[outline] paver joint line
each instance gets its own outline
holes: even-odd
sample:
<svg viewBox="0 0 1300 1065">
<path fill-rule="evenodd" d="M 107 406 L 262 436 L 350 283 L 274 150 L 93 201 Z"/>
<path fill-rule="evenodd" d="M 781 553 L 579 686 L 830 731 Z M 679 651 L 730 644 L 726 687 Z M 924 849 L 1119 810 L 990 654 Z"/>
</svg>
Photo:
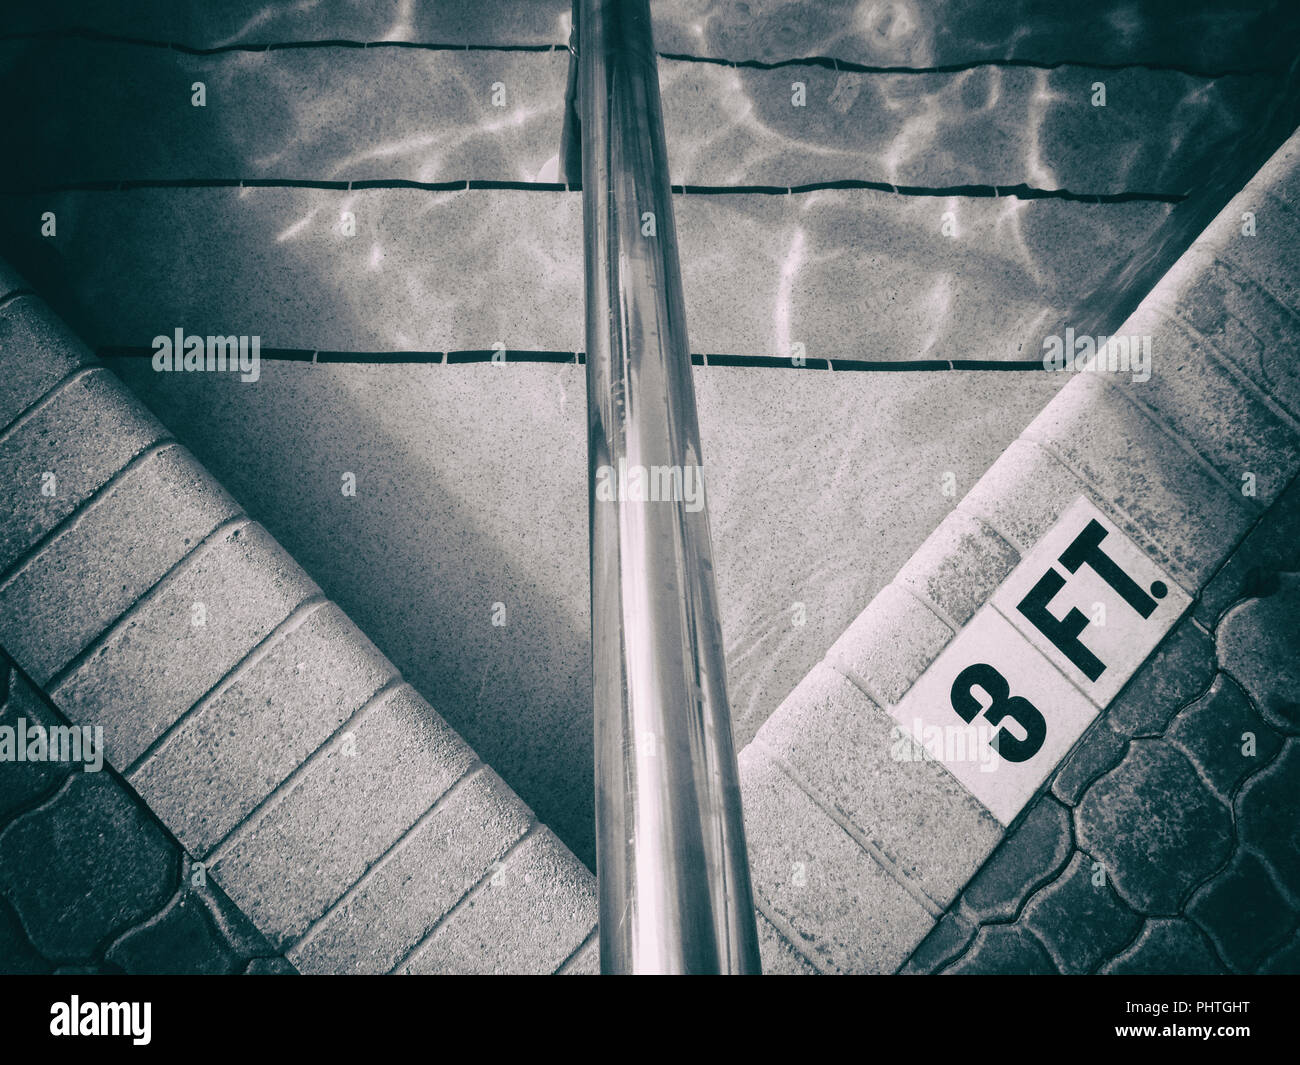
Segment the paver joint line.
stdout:
<svg viewBox="0 0 1300 1065">
<path fill-rule="evenodd" d="M 50 677 L 45 687 L 51 692 L 55 691 L 89 660 L 95 656 L 130 619 L 164 595 L 177 581 L 192 562 L 197 562 L 219 546 L 222 541 L 233 533 L 244 530 L 254 524 L 250 518 L 242 515 L 230 519 L 215 528 L 199 542 L 153 585 L 149 588 L 117 618 L 112 621 L 63 667 Z M 147 451 L 136 458 L 146 457 Z"/>
<path fill-rule="evenodd" d="M 490 866 L 483 874 L 428 930 L 387 972 L 388 976 L 397 974 L 422 947 L 431 940 L 444 925 L 448 924 L 467 902 L 481 891 L 491 878 L 494 869 Z M 525 832 L 509 847 L 496 864 L 503 865 L 527 842 L 539 834 L 543 826 L 534 818 Z"/>
<path fill-rule="evenodd" d="M 834 972 L 801 949 L 800 942 L 803 938 L 794 928 L 767 905 L 756 893 L 755 898 L 755 910 L 771 924 L 781 937 L 785 939 L 798 956 L 821 975 L 830 975 Z"/>
<path fill-rule="evenodd" d="M 762 749 L 782 774 L 843 832 L 853 840 L 864 853 L 886 872 L 933 917 L 941 916 L 944 908 L 932 898 L 902 870 L 784 760 L 757 736 L 751 743 Z"/>
<path fill-rule="evenodd" d="M 0 445 L 4 444 L 13 434 L 57 400 L 62 392 L 77 381 L 96 372 L 102 373 L 106 372 L 103 366 L 92 364 L 76 368 L 59 380 L 45 393 L 20 412 L 8 425 L 0 429 Z"/>
<path fill-rule="evenodd" d="M 369 880 L 376 876 L 389 858 L 401 850 L 404 845 L 464 787 L 489 767 L 476 758 L 462 774 L 417 817 L 381 854 L 376 857 L 347 889 L 317 918 L 294 944 L 294 950 L 300 950 L 312 942 L 333 914 L 350 902 Z"/>
<path fill-rule="evenodd" d="M 35 561 L 54 540 L 81 525 L 87 517 L 124 478 L 158 455 L 181 446 L 174 439 L 165 438 L 139 453 L 95 491 L 77 510 L 70 514 L 46 533 L 33 545 L 0 574 L 0 590 L 4 589 L 23 571 Z M 113 625 L 120 619 L 114 619 Z"/>
<path fill-rule="evenodd" d="M 170 725 L 139 755 L 126 767 L 121 770 L 125 777 L 130 778 L 138 772 L 181 725 L 193 715 L 220 697 L 243 676 L 263 659 L 278 643 L 302 625 L 319 610 L 329 606 L 331 601 L 322 593 L 310 597 L 297 606 L 291 613 L 269 632 L 205 693 Z"/>
<path fill-rule="evenodd" d="M 373 693 L 345 720 L 313 750 L 284 778 L 254 806 L 211 847 L 204 858 L 206 864 L 215 866 L 237 841 L 241 831 L 247 827 L 280 795 L 284 793 L 313 765 L 321 759 L 338 738 L 359 722 L 369 710 L 386 699 L 395 691 L 405 685 L 405 681 L 394 671 L 387 681 Z"/>
<path fill-rule="evenodd" d="M 1169 425 L 1152 406 L 1108 378 L 1102 378 L 1112 395 L 1118 395 L 1186 453 L 1208 474 L 1226 490 L 1231 498 L 1250 513 L 1261 514 L 1265 508 L 1257 502 L 1251 503 L 1238 491 L 1238 487 L 1222 473 L 1188 440 Z"/>
</svg>

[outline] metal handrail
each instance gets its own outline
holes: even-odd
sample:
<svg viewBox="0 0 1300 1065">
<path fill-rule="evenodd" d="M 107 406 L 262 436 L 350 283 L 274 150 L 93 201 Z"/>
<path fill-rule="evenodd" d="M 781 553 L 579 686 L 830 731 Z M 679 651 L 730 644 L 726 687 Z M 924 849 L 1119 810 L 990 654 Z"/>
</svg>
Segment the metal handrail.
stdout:
<svg viewBox="0 0 1300 1065">
<path fill-rule="evenodd" d="M 702 459 L 648 0 L 579 0 L 575 5 L 578 111 L 565 110 L 580 128 L 584 224 L 597 841 L 601 965 L 603 973 L 758 973 L 760 966 L 702 476 Z M 572 120 L 561 159 L 571 183 L 574 154 Z"/>
</svg>

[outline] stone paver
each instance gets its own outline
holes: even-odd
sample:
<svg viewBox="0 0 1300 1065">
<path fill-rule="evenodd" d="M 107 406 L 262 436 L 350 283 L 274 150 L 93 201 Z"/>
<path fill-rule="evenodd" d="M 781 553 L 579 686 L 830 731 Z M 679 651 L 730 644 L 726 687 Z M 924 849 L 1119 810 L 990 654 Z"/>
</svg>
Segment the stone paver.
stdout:
<svg viewBox="0 0 1300 1065">
<path fill-rule="evenodd" d="M 1293 533 L 1300 520 L 1300 480 L 1295 480 L 1273 506 L 1271 519 L 1256 526 L 1239 548 L 1204 588 L 1194 610 L 1195 619 L 1208 628 L 1213 628 L 1228 608 L 1240 600 L 1255 596 L 1263 589 L 1260 583 L 1273 573 L 1300 571 L 1300 541 Z"/>
<path fill-rule="evenodd" d="M 399 688 L 365 712 L 305 767 L 303 773 L 234 834 L 211 869 L 214 876 L 274 943 L 297 938 L 476 761 L 470 748 L 409 689 Z M 279 883 L 293 883 L 295 890 L 285 896 L 274 890 Z"/>
<path fill-rule="evenodd" d="M 0 888 L 18 913 L 35 947 L 51 959 L 72 961 L 93 952 L 108 937 L 144 919 L 163 904 L 170 893 L 177 856 L 162 831 L 110 776 L 75 771 L 53 800 L 10 824 L 0 836 Z M 30 865 L 37 854 L 58 865 L 59 876 L 42 880 L 41 890 L 34 890 L 39 872 Z"/>
<path fill-rule="evenodd" d="M 1103 968 L 1104 973 L 1121 975 L 1216 974 L 1226 972 L 1207 944 L 1204 936 L 1192 923 L 1182 919 L 1153 918 L 1146 921 L 1136 941 Z"/>
<path fill-rule="evenodd" d="M 1063 760 L 1052 783 L 1052 793 L 1063 802 L 1074 805 L 1095 780 L 1118 764 L 1128 747 L 1124 739 L 1116 735 L 1104 718 L 1090 728 L 1074 751 Z"/>
<path fill-rule="evenodd" d="M 1043 882 L 1057 875 L 1064 866 L 1072 850 L 1069 813 L 1057 803 L 1045 798 L 1033 807 L 1013 832 L 1005 838 L 998 849 L 966 887 L 962 897 L 964 907 L 981 921 L 1006 920 L 1015 916 L 1021 903 L 1026 883 Z"/>
<path fill-rule="evenodd" d="M 1280 573 L 1267 592 L 1240 605 L 1220 622 L 1216 644 L 1220 663 L 1250 694 L 1254 702 L 1270 720 L 1293 734 L 1300 732 L 1300 573 Z"/>
<path fill-rule="evenodd" d="M 1022 923 L 1036 935 L 1053 956 L 1058 969 L 1066 975 L 1090 973 L 1103 959 L 1114 954 L 1131 939 L 1142 919 L 1119 899 L 1110 885 L 1105 868 L 1082 851 L 1075 851 L 1072 860 L 1064 871 L 1030 899 L 1023 912 Z"/>
<path fill-rule="evenodd" d="M 1282 738 L 1265 724 L 1237 685 L 1225 674 L 1220 673 L 1207 693 L 1181 712 L 1166 734 L 1207 778 L 1221 797 L 1228 798 L 1243 779 L 1268 763 L 1281 746 Z"/>
<path fill-rule="evenodd" d="M 966 624 L 1020 560 L 1019 552 L 983 523 L 964 511 L 952 511 L 917 550 L 898 575 L 899 582 L 939 610 L 946 620 L 957 626 Z"/>
<path fill-rule="evenodd" d="M 1126 736 L 1147 736 L 1161 733 L 1178 709 L 1206 691 L 1215 675 L 1213 640 L 1189 619 L 1184 619 L 1169 634 L 1142 670 L 1134 677 L 1109 708 L 1106 721 L 1118 734 Z"/>
<path fill-rule="evenodd" d="M 1278 945 L 1295 921 L 1296 909 L 1276 887 L 1263 862 L 1249 852 L 1239 852 L 1224 873 L 1207 884 L 1189 904 L 1188 913 L 1210 936 L 1222 957 L 1238 971 L 1251 971 Z"/>
<path fill-rule="evenodd" d="M 198 543 L 223 523 L 240 514 L 234 500 L 206 474 L 183 448 L 172 446 L 151 453 L 119 479 L 0 586 L 0 643 L 38 683 L 45 683 L 146 592 Z M 160 540 L 156 531 L 165 520 L 170 535 Z"/>
<path fill-rule="evenodd" d="M 904 972 L 979 972 L 1040 971 L 1034 944 L 1054 954 L 1053 968 L 1068 972 L 1183 974 L 1298 971 L 1293 931 L 1300 916 L 1300 818 L 1295 781 L 1300 773 L 1300 747 L 1273 725 L 1290 726 L 1279 714 L 1265 715 L 1261 703 L 1226 670 L 1233 661 L 1266 698 L 1284 687 L 1270 685 L 1269 667 L 1292 661 L 1285 618 L 1263 605 L 1287 588 L 1274 566 L 1295 563 L 1281 530 L 1292 527 L 1292 509 L 1286 492 L 1239 550 L 1250 564 L 1226 563 L 1217 601 L 1237 604 L 1206 616 L 1223 618 L 1209 635 L 1190 617 L 1180 623 L 1056 774 L 1051 793 L 1074 808 L 1071 812 L 1044 796 L 966 887 L 959 900 L 913 954 Z"/>
<path fill-rule="evenodd" d="M 1028 929 L 1018 925 L 991 925 L 980 929 L 968 951 L 941 972 L 947 975 L 957 975 L 970 973 L 1000 975 L 1054 975 L 1058 972 L 1049 954 Z"/>
<path fill-rule="evenodd" d="M 8 569 L 24 553 L 84 503 L 137 454 L 159 441 L 166 430 L 131 398 L 123 385 L 105 369 L 94 369 L 61 387 L 50 399 L 0 438 L 0 492 L 10 503 L 0 522 L 0 572 Z"/>
<path fill-rule="evenodd" d="M 794 786 L 762 749 L 753 744 L 742 753 L 740 763 L 749 855 L 757 905 L 792 929 L 796 948 L 823 971 L 854 973 L 891 972 L 933 925 L 932 913 L 803 792 Z"/>
<path fill-rule="evenodd" d="M 1262 973 L 1276 975 L 1300 975 L 1300 932 L 1297 932 L 1288 943 L 1275 952 L 1261 969 Z"/>
<path fill-rule="evenodd" d="M 9 818 L 24 808 L 32 807 L 50 798 L 72 769 L 66 762 L 17 760 L 5 759 L 0 777 L 0 819 Z M 0 708 L 0 727 L 15 729 L 15 745 L 20 718 L 30 727 L 34 725 L 46 728 L 60 724 L 60 719 L 45 705 L 39 692 L 11 669 L 7 660 L 0 656 L 0 671 L 5 677 L 4 701 Z"/>
<path fill-rule="evenodd" d="M 1300 899 L 1300 789 L 1295 785 L 1300 768 L 1300 744 L 1291 739 L 1282 755 L 1244 786 L 1237 800 L 1240 840 L 1265 857 L 1278 880 L 1289 893 L 1293 901 Z"/>
<path fill-rule="evenodd" d="M 951 628 L 920 601 L 897 583 L 883 588 L 827 652 L 827 660 L 853 678 L 887 706 L 896 704 L 953 636 Z"/>
<path fill-rule="evenodd" d="M 259 525 L 239 525 L 186 558 L 165 585 L 149 596 L 107 634 L 99 645 L 57 684 L 51 693 L 65 713 L 75 720 L 103 726 L 107 751 L 115 766 L 128 767 L 301 603 L 321 591 Z"/>
<path fill-rule="evenodd" d="M 948 903 L 977 868 L 1002 834 L 998 825 L 942 768 L 896 730 L 892 719 L 844 677 L 824 665 L 815 668 L 759 732 L 755 741 L 779 757 L 826 801 L 832 804 L 898 869 L 940 905 Z"/>
<path fill-rule="evenodd" d="M 184 719 L 130 775 L 131 783 L 192 853 L 202 858 L 395 675 L 391 666 L 335 605 L 325 604 L 267 648 L 266 653 L 232 678 L 229 684 Z"/>
<path fill-rule="evenodd" d="M 183 892 L 155 919 L 121 937 L 107 952 L 107 959 L 130 973 L 169 974 L 224 974 L 232 972 L 241 960 L 224 941 L 201 902 Z"/>
<path fill-rule="evenodd" d="M 491 770 L 482 770 L 460 783 L 311 930 L 287 955 L 305 973 L 387 973 L 438 924 L 490 869 L 494 875 L 502 858 L 533 823 L 529 812 Z"/>
<path fill-rule="evenodd" d="M 414 974 L 450 973 L 465 974 L 525 973 L 548 974 L 559 968 L 590 934 L 596 921 L 596 895 L 594 878 L 558 841 L 548 829 L 540 828 L 517 846 L 502 863 L 499 870 L 469 896 L 444 923 L 403 965 L 401 971 Z M 529 914 L 529 923 L 521 922 L 520 914 Z"/>
<path fill-rule="evenodd" d="M 7 973 L 45 973 L 69 964 L 84 970 L 138 973 L 230 972 L 239 970 L 253 958 L 268 958 L 272 948 L 243 915 L 185 856 L 175 839 L 158 823 L 109 766 L 90 774 L 66 762 L 22 762 L 0 761 L 0 971 Z M 5 675 L 0 725 L 14 727 L 18 718 L 47 727 L 69 723 L 0 656 L 0 674 Z"/>
<path fill-rule="evenodd" d="M 1210 792 L 1187 757 L 1163 740 L 1136 740 L 1120 765 L 1093 785 L 1078 805 L 1076 815 L 1080 846 L 1100 860 L 1122 896 L 1144 912 L 1176 914 L 1188 891 L 1225 861 L 1232 848 L 1231 817 L 1224 803 Z"/>
<path fill-rule="evenodd" d="M 7 425 L 41 397 L 63 377 L 87 365 L 93 359 L 85 346 L 49 309 L 45 302 L 33 295 L 24 295 L 6 302 L 0 309 L 0 400 L 0 424 Z"/>
</svg>

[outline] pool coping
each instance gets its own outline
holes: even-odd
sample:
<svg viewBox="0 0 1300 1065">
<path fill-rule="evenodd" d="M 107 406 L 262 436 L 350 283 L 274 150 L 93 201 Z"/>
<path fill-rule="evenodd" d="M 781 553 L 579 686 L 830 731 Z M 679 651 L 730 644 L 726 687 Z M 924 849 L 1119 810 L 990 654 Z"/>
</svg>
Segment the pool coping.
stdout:
<svg viewBox="0 0 1300 1065">
<path fill-rule="evenodd" d="M 594 972 L 595 880 L 591 873 L 414 689 L 282 548 L 90 352 L 7 264 L 0 262 L 0 427 L 0 469 L 16 505 L 0 524 L 0 640 L 17 664 L 72 723 L 104 728 L 106 760 L 183 845 L 189 867 L 203 868 L 275 948 L 303 972 Z M 405 862 L 439 860 L 438 874 L 415 890 L 398 874 Z"/>
<path fill-rule="evenodd" d="M 1019 825 L 1104 715 L 1104 708 L 1051 768 L 1016 818 L 1004 826 L 938 761 L 920 754 L 897 727 L 893 711 L 1072 503 L 1083 497 L 1194 598 L 1181 624 L 1203 626 L 1202 597 L 1220 567 L 1300 471 L 1300 382 L 1270 361 L 1269 339 L 1283 342 L 1300 308 L 1295 203 L 1300 185 L 1300 132 L 1284 143 L 1148 293 L 1116 334 L 1152 336 L 1154 353 L 1150 383 L 1085 372 L 1076 374 L 991 467 L 776 711 L 740 755 L 748 835 L 758 909 L 774 934 L 764 964 L 779 972 L 898 972 L 1003 839 Z"/>
</svg>

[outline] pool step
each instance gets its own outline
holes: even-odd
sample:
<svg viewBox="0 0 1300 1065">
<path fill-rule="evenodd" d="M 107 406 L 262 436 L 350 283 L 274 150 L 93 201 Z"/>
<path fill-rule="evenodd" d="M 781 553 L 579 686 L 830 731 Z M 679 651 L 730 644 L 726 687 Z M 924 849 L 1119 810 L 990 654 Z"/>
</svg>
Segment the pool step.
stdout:
<svg viewBox="0 0 1300 1065">
<path fill-rule="evenodd" d="M 1288 65 L 1294 55 L 1285 31 L 1295 29 L 1296 13 L 1265 0 L 1233 4 L 1228 12 L 1217 0 L 1194 0 L 1179 6 L 1175 33 L 1165 17 L 1136 18 L 1127 0 L 1103 0 L 1086 19 L 1051 0 L 1026 0 L 993 8 L 973 0 L 954 0 L 932 8 L 909 2 L 809 6 L 799 0 L 684 0 L 651 5 L 659 51 L 772 62 L 807 56 L 834 56 L 851 63 L 912 67 L 1029 59 L 1049 63 L 1086 58 L 1109 64 L 1141 63 L 1212 70 Z M 327 40 L 435 42 L 457 45 L 561 46 L 567 39 L 570 0 L 468 0 L 412 5 L 402 0 L 379 0 L 363 5 L 337 0 L 304 5 L 245 0 L 214 5 L 195 0 L 138 0 L 121 6 L 80 0 L 54 5 L 28 5 L 5 16 L 14 32 L 85 31 L 165 40 L 200 48 Z"/>
<path fill-rule="evenodd" d="M 409 189 L 169 188 L 0 196 L 0 236 L 21 268 L 95 345 L 125 346 L 149 355 L 153 339 L 180 327 L 192 333 L 259 336 L 262 347 L 314 352 L 433 352 L 488 349 L 571 353 L 584 350 L 580 192 L 487 189 L 440 193 Z M 979 360 L 1041 365 L 1044 337 L 1071 325 L 1083 333 L 1093 295 L 1105 294 L 1108 279 L 1162 233 L 1176 208 L 1164 203 L 1091 204 L 1053 200 L 913 197 L 866 189 L 794 195 L 679 196 L 674 203 L 692 350 L 707 353 L 881 362 Z M 53 239 L 39 235 L 47 211 L 58 228 Z"/>
<path fill-rule="evenodd" d="M 320 47 L 195 55 L 160 47 L 80 38 L 0 41 L 0 78 L 12 79 L 45 107 L 18 110 L 10 120 L 13 164 L 4 175 L 5 187 L 50 187 L 77 183 L 221 179 L 357 182 L 556 181 L 547 164 L 559 151 L 569 52 Z M 1282 94 L 1283 73 L 1266 71 L 1216 79 L 1136 66 L 1116 70 L 1069 66 L 1047 69 L 990 66 L 926 73 L 867 73 L 813 64 L 754 69 L 662 58 L 659 67 L 671 182 L 687 186 L 790 186 L 851 179 L 880 182 L 925 194 L 974 187 L 988 194 L 1018 187 L 1080 195 L 1152 195 L 1173 198 L 1198 188 Z"/>
</svg>

